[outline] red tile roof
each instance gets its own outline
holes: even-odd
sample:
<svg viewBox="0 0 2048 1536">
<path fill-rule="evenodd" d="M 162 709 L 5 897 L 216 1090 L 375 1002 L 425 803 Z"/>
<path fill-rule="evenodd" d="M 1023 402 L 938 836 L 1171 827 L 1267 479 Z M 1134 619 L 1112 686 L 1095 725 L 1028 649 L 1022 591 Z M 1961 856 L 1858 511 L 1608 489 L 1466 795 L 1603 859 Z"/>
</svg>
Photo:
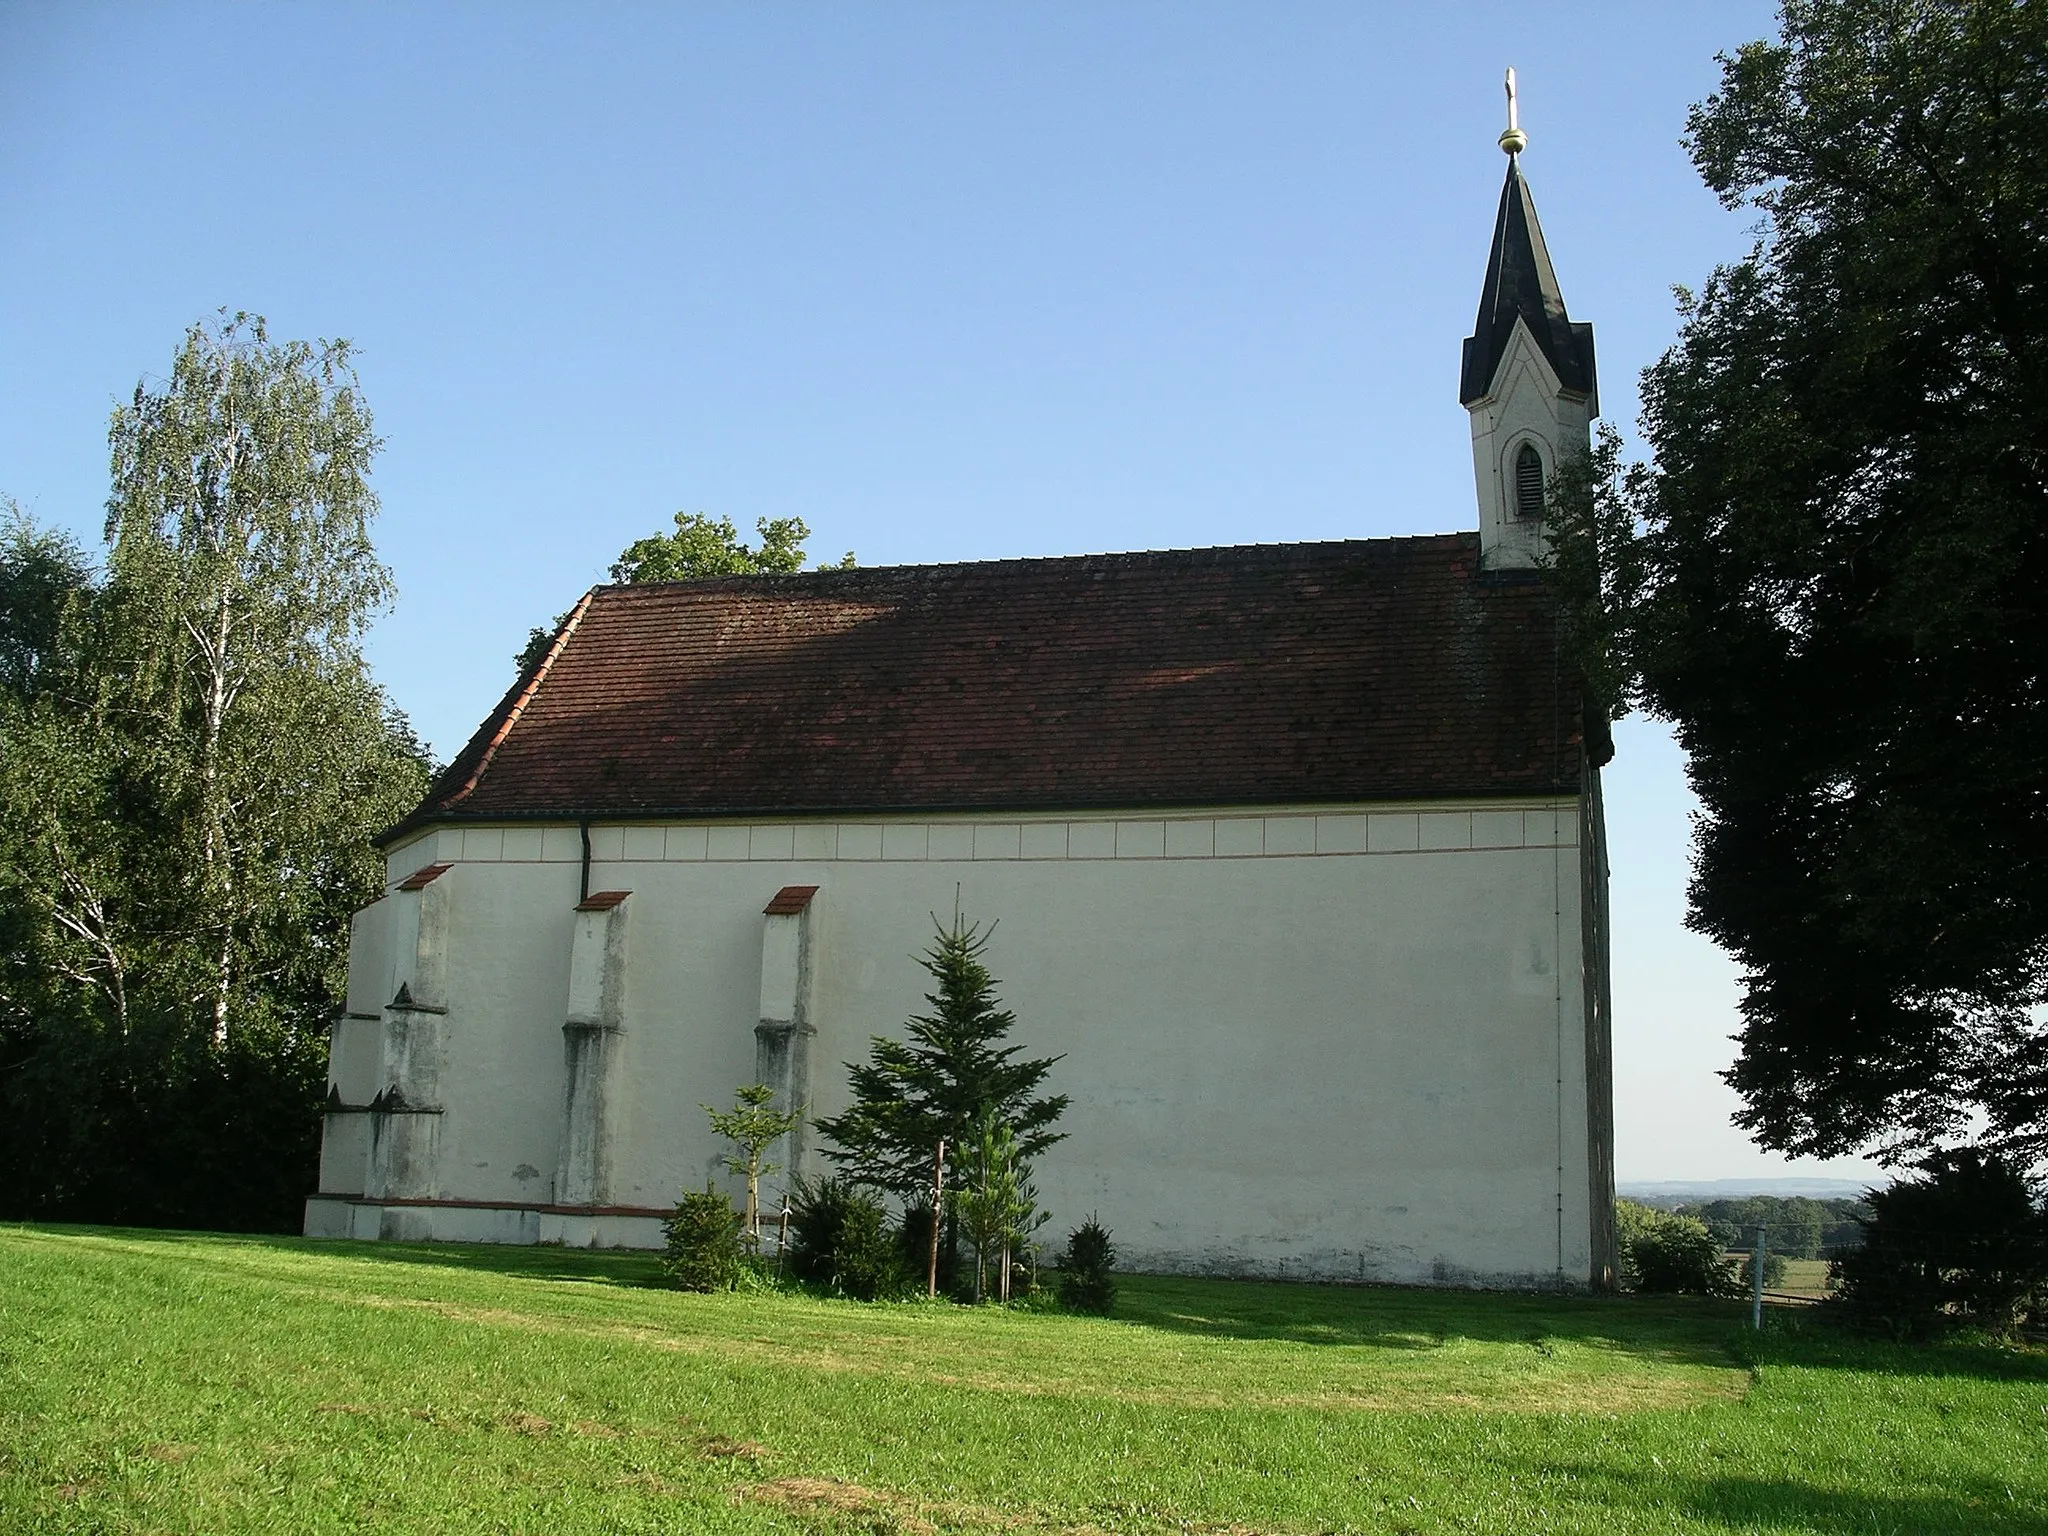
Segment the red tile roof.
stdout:
<svg viewBox="0 0 2048 1536">
<path fill-rule="evenodd" d="M 1579 788 L 1582 728 L 1577 682 L 1558 658 L 1554 601 L 1530 573 L 1480 574 L 1476 534 L 854 570 L 596 588 L 579 606 L 542 665 L 517 683 L 391 839 L 434 821 L 985 811 L 1274 804 L 1571 793 Z"/>
<path fill-rule="evenodd" d="M 612 910 L 621 904 L 630 896 L 631 892 L 622 890 L 592 892 L 579 903 L 575 910 L 581 912 L 600 912 Z"/>
<path fill-rule="evenodd" d="M 793 885 L 781 888 L 763 910 L 764 915 L 795 915 L 804 911 L 820 887 L 813 885 Z"/>
<path fill-rule="evenodd" d="M 437 862 L 420 867 L 402 879 L 395 889 L 407 892 L 414 892 L 422 890 L 454 866 L 451 862 Z"/>
</svg>

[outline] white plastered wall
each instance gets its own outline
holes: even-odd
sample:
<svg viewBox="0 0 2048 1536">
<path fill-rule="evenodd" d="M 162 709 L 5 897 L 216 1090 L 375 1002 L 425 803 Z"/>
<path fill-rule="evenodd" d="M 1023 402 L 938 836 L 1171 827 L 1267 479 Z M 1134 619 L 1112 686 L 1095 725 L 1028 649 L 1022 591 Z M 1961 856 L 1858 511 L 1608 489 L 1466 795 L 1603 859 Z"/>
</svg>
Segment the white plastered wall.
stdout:
<svg viewBox="0 0 2048 1536">
<path fill-rule="evenodd" d="M 988 954 L 1026 1054 L 1063 1056 L 1046 1089 L 1071 1095 L 1064 1141 L 1041 1160 L 1037 1182 L 1055 1234 L 1099 1211 L 1129 1268 L 1446 1283 L 1583 1284 L 1590 1262 L 1576 803 L 1331 809 L 1319 814 L 593 827 L 590 888 L 633 891 L 635 939 L 625 987 L 622 1105 L 610 1196 L 618 1207 L 661 1208 L 723 1170 L 700 1103 L 724 1104 L 753 1075 L 763 976 L 763 905 L 785 884 L 819 885 L 811 911 L 813 1113 L 845 1107 L 845 1068 L 876 1034 L 899 1035 L 930 981 L 914 959 L 956 897 L 974 921 L 1001 920 Z M 563 1112 L 563 1032 L 580 840 L 576 826 L 433 831 L 391 854 L 393 880 L 434 859 L 461 865 L 449 926 L 449 1004 L 439 1187 L 450 1200 L 528 1208 L 552 1203 Z M 408 1235 L 485 1235 L 473 1211 L 414 1213 Z M 653 1227 L 586 1224 L 590 1241 L 652 1240 Z"/>
</svg>

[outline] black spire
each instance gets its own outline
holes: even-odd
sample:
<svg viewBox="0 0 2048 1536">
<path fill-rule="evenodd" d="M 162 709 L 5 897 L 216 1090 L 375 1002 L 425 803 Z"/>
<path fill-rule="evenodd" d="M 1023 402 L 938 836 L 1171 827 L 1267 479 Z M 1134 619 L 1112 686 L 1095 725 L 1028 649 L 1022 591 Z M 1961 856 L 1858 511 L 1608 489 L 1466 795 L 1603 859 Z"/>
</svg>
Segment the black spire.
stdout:
<svg viewBox="0 0 2048 1536">
<path fill-rule="evenodd" d="M 1598 414 L 1592 325 L 1570 321 L 1546 248 L 1531 194 L 1519 170 L 1518 156 L 1511 152 L 1474 333 L 1464 344 L 1460 403 L 1468 405 L 1488 393 L 1518 317 L 1523 320 L 1565 389 L 1589 396 L 1589 409 Z"/>
</svg>

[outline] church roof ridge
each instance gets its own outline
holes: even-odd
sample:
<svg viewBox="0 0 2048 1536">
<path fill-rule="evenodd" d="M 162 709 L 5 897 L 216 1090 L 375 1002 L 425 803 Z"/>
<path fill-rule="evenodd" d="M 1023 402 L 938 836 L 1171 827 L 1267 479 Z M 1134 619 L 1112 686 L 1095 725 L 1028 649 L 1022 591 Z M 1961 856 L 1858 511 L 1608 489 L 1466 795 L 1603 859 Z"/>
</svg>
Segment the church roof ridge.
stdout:
<svg viewBox="0 0 2048 1536">
<path fill-rule="evenodd" d="M 432 822 L 814 816 L 1186 805 L 1288 805 L 1577 793 L 1585 736 L 1576 678 L 1557 661 L 1556 601 L 1541 581 L 1497 581 L 1479 569 L 1479 537 L 1471 533 L 827 571 L 595 588 L 543 667 L 514 687 L 411 814 L 379 839 L 387 845 Z"/>
<path fill-rule="evenodd" d="M 847 567 L 831 566 L 793 572 L 741 573 L 655 582 L 598 584 L 591 592 L 652 592 L 676 588 L 706 590 L 758 584 L 765 587 L 802 580 L 952 573 L 993 573 L 1001 570 L 1080 565 L 1095 562 L 1225 562 L 1258 555 L 1279 556 L 1396 545 L 1451 544 L 1477 538 L 1467 530 L 1427 534 L 1377 536 L 1369 538 L 1259 542 L 1178 548 L 1115 550 L 1049 555 L 1000 556 L 978 559 Z"/>
</svg>

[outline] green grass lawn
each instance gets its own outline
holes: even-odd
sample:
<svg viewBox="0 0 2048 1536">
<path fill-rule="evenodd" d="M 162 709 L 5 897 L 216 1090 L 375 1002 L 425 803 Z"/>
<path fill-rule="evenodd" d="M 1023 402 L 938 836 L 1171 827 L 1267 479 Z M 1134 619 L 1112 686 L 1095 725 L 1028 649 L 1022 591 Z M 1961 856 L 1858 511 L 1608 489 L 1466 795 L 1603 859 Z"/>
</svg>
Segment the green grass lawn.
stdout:
<svg viewBox="0 0 2048 1536">
<path fill-rule="evenodd" d="M 1910 1350 L 1843 1341 L 1808 1312 L 1784 1315 L 1758 1340 L 1734 1305 L 1123 1278 L 1118 1317 L 1104 1320 L 923 1305 L 871 1306 L 782 1295 L 687 1296 L 653 1288 L 649 1259 L 553 1250 L 366 1245 L 70 1228 L 0 1227 L 0 1529 L 10 1532 L 932 1532 L 1889 1532 L 2048 1533 L 2048 1356 L 1974 1347 Z"/>
</svg>

